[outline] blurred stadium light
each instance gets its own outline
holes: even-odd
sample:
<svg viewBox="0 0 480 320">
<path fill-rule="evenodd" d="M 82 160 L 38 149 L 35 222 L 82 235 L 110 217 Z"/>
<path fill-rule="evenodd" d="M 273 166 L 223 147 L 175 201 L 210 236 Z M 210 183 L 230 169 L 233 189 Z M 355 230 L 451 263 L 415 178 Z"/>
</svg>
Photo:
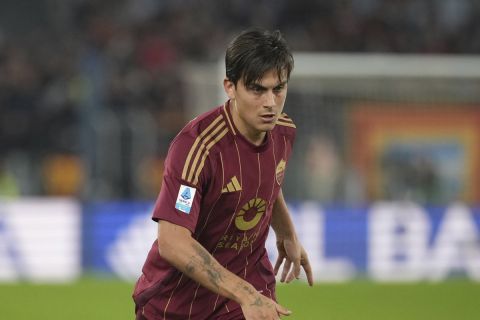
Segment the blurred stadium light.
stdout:
<svg viewBox="0 0 480 320">
<path fill-rule="evenodd" d="M 480 8 L 475 0 L 437 1 L 232 1 L 138 1 L 45 0 L 30 2 L 9 0 L 0 2 L 0 194 L 9 200 L 0 199 L 0 280 L 69 281 L 81 275 L 81 271 L 114 274 L 126 279 L 134 279 L 154 236 L 154 224 L 148 220 L 148 210 L 160 187 L 164 160 L 169 141 L 189 119 L 226 100 L 220 83 L 224 77 L 222 53 L 231 35 L 252 24 L 281 29 L 295 52 L 296 66 L 292 75 L 285 111 L 295 120 L 298 130 L 295 152 L 287 171 L 285 192 L 300 232 L 315 264 L 317 280 L 345 281 L 362 274 L 381 281 L 443 280 L 459 272 L 474 280 L 479 280 L 480 128 Z M 56 196 L 69 197 L 68 204 L 57 204 Z M 31 196 L 41 196 L 47 199 L 31 201 Z M 32 250 L 31 242 L 38 244 L 39 252 Z M 269 247 L 273 260 L 275 254 L 270 240 Z"/>
</svg>

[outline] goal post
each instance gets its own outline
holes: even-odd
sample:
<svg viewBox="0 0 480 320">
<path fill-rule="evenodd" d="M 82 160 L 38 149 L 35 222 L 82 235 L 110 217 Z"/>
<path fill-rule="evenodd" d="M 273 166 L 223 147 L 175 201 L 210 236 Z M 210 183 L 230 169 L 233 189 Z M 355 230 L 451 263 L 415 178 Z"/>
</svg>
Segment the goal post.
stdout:
<svg viewBox="0 0 480 320">
<path fill-rule="evenodd" d="M 480 177 L 480 57 L 465 55 L 425 55 L 310 53 L 294 52 L 295 67 L 291 76 L 285 110 L 297 124 L 297 136 L 294 154 L 286 173 L 285 193 L 290 199 L 317 200 L 327 203 L 356 204 L 381 200 L 412 200 L 423 203 L 447 203 L 453 201 L 480 202 L 480 186 L 476 182 Z M 191 93 L 189 105 L 196 105 L 192 115 L 224 102 L 226 98 L 221 85 L 224 75 L 224 62 L 222 58 L 216 63 L 188 69 L 184 78 Z M 195 101 L 200 101 L 204 104 L 200 107 Z"/>
</svg>

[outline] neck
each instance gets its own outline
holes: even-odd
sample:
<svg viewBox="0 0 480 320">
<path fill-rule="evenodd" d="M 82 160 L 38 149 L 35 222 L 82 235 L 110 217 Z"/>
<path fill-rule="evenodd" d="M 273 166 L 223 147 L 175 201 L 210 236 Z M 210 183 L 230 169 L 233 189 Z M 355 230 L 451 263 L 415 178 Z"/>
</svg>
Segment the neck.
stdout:
<svg viewBox="0 0 480 320">
<path fill-rule="evenodd" d="M 266 136 L 266 132 L 262 132 L 255 135 L 250 135 L 242 133 L 247 140 L 256 146 L 260 146 L 264 141 Z"/>
<path fill-rule="evenodd" d="M 233 104 L 231 100 L 229 105 L 231 112 L 233 122 L 238 131 L 250 142 L 256 146 L 261 145 L 264 141 L 266 136 L 266 132 L 256 130 L 250 127 L 239 115 L 236 107 L 236 103 L 234 99 Z"/>
</svg>

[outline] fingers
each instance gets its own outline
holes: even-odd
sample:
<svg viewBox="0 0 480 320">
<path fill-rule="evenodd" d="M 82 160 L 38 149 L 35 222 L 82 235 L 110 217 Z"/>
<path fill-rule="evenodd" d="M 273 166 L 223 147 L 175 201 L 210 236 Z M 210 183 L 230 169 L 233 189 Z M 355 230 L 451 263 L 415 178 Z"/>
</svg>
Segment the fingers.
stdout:
<svg viewBox="0 0 480 320">
<path fill-rule="evenodd" d="M 283 315 L 288 316 L 292 314 L 292 312 L 286 308 L 281 305 L 277 304 L 276 305 L 276 310 L 278 314 L 282 316 Z"/>
<path fill-rule="evenodd" d="M 280 278 L 280 282 L 285 282 L 289 283 L 295 279 L 299 279 L 302 267 L 304 269 L 309 286 L 313 286 L 313 275 L 312 268 L 309 261 L 308 256 L 304 248 L 300 245 L 296 248 L 292 248 L 291 243 L 285 241 L 283 244 L 285 245 L 285 252 L 279 251 L 279 255 L 276 261 L 274 268 L 274 274 L 277 275 L 280 268 L 284 261 L 284 264 Z"/>
<path fill-rule="evenodd" d="M 285 261 L 283 268 L 282 273 L 280 280 L 281 282 L 285 282 L 285 281 L 287 278 L 287 276 L 291 268 L 291 264 L 292 264 L 291 260 L 287 258 Z"/>
<path fill-rule="evenodd" d="M 306 274 L 308 283 L 311 286 L 313 286 L 313 274 L 312 269 L 307 256 L 306 253 L 304 253 L 302 261 L 302 266 Z"/>
<path fill-rule="evenodd" d="M 280 254 L 279 255 L 276 261 L 274 268 L 274 274 L 277 275 L 279 269 L 285 257 L 284 255 Z"/>
<path fill-rule="evenodd" d="M 293 280 L 299 278 L 301 269 L 300 259 L 295 259 L 293 262 L 293 271 L 292 269 L 288 276 L 286 282 L 289 283 Z"/>
</svg>

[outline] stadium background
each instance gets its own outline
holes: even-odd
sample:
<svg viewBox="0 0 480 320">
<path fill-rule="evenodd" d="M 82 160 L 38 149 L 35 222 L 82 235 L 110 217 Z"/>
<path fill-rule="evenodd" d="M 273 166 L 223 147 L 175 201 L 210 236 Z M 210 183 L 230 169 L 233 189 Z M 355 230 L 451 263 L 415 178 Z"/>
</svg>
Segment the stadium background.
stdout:
<svg viewBox="0 0 480 320">
<path fill-rule="evenodd" d="M 303 282 L 279 287 L 280 301 L 295 311 L 294 319 L 476 319 L 480 314 L 476 306 L 480 290 L 480 89 L 480 2 L 475 0 L 239 1 L 185 1 L 124 0 L 120 1 L 44 0 L 29 2 L 2 0 L 0 6 L 0 317 L 7 319 L 132 319 L 131 287 L 156 230 L 147 217 L 161 183 L 162 165 L 169 141 L 190 118 L 224 101 L 221 90 L 223 50 L 232 36 L 249 25 L 281 29 L 297 58 L 285 111 L 296 121 L 298 132 L 295 155 L 287 170 L 285 192 L 301 237 L 310 254 L 315 270 L 316 287 L 308 289 Z M 269 240 L 271 259 L 276 258 Z"/>
</svg>

